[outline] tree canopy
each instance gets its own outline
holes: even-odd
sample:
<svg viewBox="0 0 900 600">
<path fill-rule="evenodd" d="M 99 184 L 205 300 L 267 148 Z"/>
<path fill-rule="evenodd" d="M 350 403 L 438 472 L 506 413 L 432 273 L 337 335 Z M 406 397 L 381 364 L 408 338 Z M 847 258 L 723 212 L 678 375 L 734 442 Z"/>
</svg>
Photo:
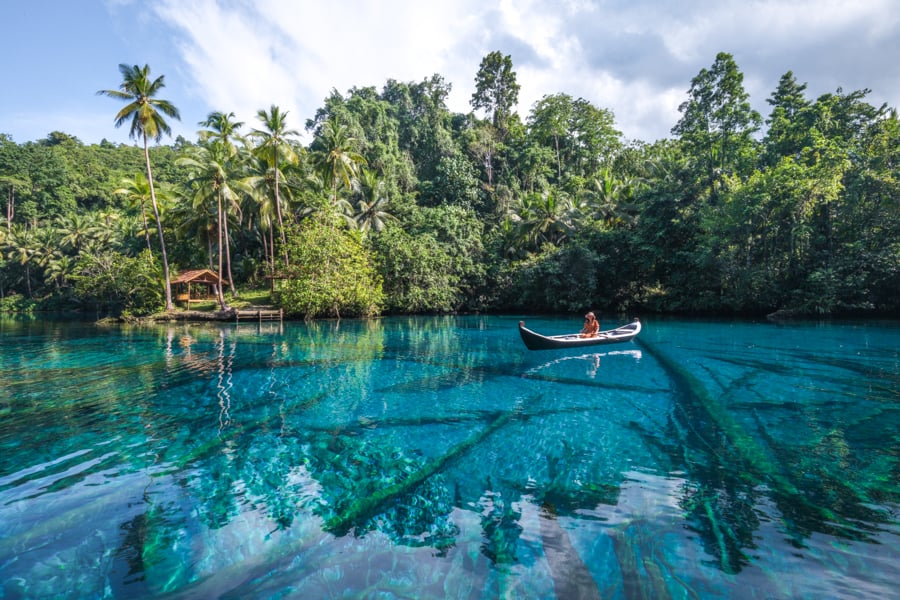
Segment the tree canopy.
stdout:
<svg viewBox="0 0 900 600">
<path fill-rule="evenodd" d="M 58 130 L 41 140 L 19 144 L 0 132 L 0 306 L 100 309 L 138 314 L 169 306 L 168 271 L 211 267 L 239 288 L 279 282 L 276 296 L 290 314 L 305 317 L 472 311 L 648 311 L 729 314 L 897 314 L 900 308 L 900 131 L 896 109 L 867 103 L 868 90 L 835 90 L 812 99 L 793 71 L 787 71 L 767 100 L 772 112 L 764 119 L 753 109 L 735 58 L 722 51 L 690 81 L 670 140 L 625 142 L 609 109 L 550 90 L 522 116 L 516 113 L 519 89 L 511 56 L 491 51 L 476 69 L 471 113 L 453 113 L 446 104 L 451 85 L 437 73 L 414 83 L 389 80 L 382 86 L 332 90 L 305 126 L 312 140 L 306 145 L 277 104 L 257 112 L 258 127 L 244 134 L 232 111 L 214 111 L 200 124 L 196 139 L 159 145 L 178 109 L 158 97 L 164 78 L 151 79 L 149 67 L 120 65 L 121 87 L 99 93 L 125 102 L 112 124 L 127 125 L 142 146 L 85 143 Z"/>
</svg>

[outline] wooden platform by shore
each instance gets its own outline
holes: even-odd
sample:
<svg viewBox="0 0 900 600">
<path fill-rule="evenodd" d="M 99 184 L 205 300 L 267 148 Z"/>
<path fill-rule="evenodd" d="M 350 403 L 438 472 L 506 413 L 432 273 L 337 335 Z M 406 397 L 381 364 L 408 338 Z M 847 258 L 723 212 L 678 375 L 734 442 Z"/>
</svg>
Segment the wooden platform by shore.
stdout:
<svg viewBox="0 0 900 600">
<path fill-rule="evenodd" d="M 234 309 L 234 318 L 237 323 L 243 320 L 254 320 L 259 322 L 268 321 L 283 321 L 283 310 L 279 308 L 277 309 L 266 307 L 249 307 L 241 309 Z"/>
<path fill-rule="evenodd" d="M 222 311 L 177 310 L 159 313 L 145 317 L 125 320 L 160 322 L 185 322 L 232 321 L 238 323 L 246 321 L 254 321 L 258 322 L 271 321 L 283 322 L 284 314 L 282 309 L 269 306 L 249 306 L 238 309 L 232 308 Z"/>
</svg>

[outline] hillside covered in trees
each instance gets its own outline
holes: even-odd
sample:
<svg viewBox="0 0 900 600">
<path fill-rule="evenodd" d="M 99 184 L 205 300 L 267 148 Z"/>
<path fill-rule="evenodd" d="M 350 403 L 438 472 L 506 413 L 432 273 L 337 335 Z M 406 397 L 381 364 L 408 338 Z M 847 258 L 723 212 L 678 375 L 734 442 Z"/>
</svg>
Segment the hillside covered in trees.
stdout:
<svg viewBox="0 0 900 600">
<path fill-rule="evenodd" d="M 383 86 L 334 91 L 311 118 L 286 113 L 274 105 L 260 110 L 254 123 L 239 123 L 226 106 L 199 125 L 197 139 L 155 144 L 167 131 L 166 119 L 178 118 L 177 99 L 164 100 L 163 79 L 142 68 L 122 65 L 123 85 L 102 93 L 126 101 L 122 106 L 103 98 L 122 126 L 130 126 L 136 145 L 87 145 L 61 131 L 21 145 L 0 132 L 0 296 L 6 309 L 94 309 L 143 315 L 172 305 L 166 277 L 187 269 L 212 268 L 234 285 L 218 298 L 223 307 L 238 288 L 266 287 L 273 276 L 280 282 L 276 297 L 291 314 L 308 317 L 477 311 L 564 312 L 584 310 L 721 314 L 897 314 L 900 310 L 900 126 L 895 108 L 869 105 L 866 89 L 807 97 L 804 84 L 787 71 L 769 97 L 770 113 L 762 116 L 751 108 L 738 65 L 724 52 L 691 80 L 671 138 L 650 143 L 623 140 L 611 111 L 563 93 L 548 93 L 523 116 L 516 113 L 518 86 L 511 58 L 492 51 L 477 70 L 470 114 L 451 113 L 445 103 L 451 85 L 437 74 L 418 82 L 386 81 Z M 312 141 L 301 143 L 300 126 Z M 158 109 L 148 120 L 146 107 Z"/>
</svg>

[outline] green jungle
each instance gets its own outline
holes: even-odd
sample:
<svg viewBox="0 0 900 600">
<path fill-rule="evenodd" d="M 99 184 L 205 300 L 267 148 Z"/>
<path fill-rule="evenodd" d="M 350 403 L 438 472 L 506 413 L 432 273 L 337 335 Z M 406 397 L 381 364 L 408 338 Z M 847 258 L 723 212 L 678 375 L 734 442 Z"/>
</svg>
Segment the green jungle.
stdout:
<svg viewBox="0 0 900 600">
<path fill-rule="evenodd" d="M 239 123 L 232 112 L 212 112 L 198 127 L 197 139 L 171 138 L 170 122 L 180 118 L 177 103 L 164 99 L 164 76 L 151 74 L 150 66 L 121 65 L 118 88 L 98 91 L 97 103 L 109 103 L 110 127 L 126 126 L 135 144 L 88 144 L 57 130 L 41 140 L 18 143 L 0 132 L 0 308 L 6 312 L 77 311 L 136 317 L 180 309 L 171 281 L 186 270 L 209 269 L 223 277 L 205 306 L 211 312 L 255 302 L 276 305 L 293 318 L 363 317 L 387 314 L 482 312 L 563 313 L 591 308 L 609 313 L 636 312 L 735 315 L 895 315 L 900 313 L 900 128 L 896 108 L 868 104 L 866 89 L 807 97 L 805 86 L 788 70 L 767 100 L 772 111 L 765 117 L 752 109 L 738 64 L 724 51 L 690 81 L 670 138 L 649 142 L 623 139 L 611 111 L 565 93 L 546 94 L 523 117 L 515 112 L 519 89 L 511 57 L 492 51 L 477 67 L 470 114 L 452 113 L 445 104 L 452 85 L 436 74 L 419 82 L 387 81 L 383 86 L 333 90 L 300 132 L 300 118 L 273 105 L 259 110 L 253 123 Z"/>
</svg>

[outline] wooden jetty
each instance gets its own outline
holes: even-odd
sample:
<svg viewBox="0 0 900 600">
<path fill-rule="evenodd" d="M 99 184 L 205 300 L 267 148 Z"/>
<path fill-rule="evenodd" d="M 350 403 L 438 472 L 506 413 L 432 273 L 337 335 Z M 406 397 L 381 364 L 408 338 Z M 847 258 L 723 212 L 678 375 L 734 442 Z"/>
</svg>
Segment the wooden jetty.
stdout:
<svg viewBox="0 0 900 600">
<path fill-rule="evenodd" d="M 243 320 L 254 320 L 259 322 L 268 321 L 283 321 L 283 309 L 279 308 L 277 309 L 269 307 L 249 307 L 241 309 L 234 309 L 235 322 L 239 322 Z"/>
</svg>

